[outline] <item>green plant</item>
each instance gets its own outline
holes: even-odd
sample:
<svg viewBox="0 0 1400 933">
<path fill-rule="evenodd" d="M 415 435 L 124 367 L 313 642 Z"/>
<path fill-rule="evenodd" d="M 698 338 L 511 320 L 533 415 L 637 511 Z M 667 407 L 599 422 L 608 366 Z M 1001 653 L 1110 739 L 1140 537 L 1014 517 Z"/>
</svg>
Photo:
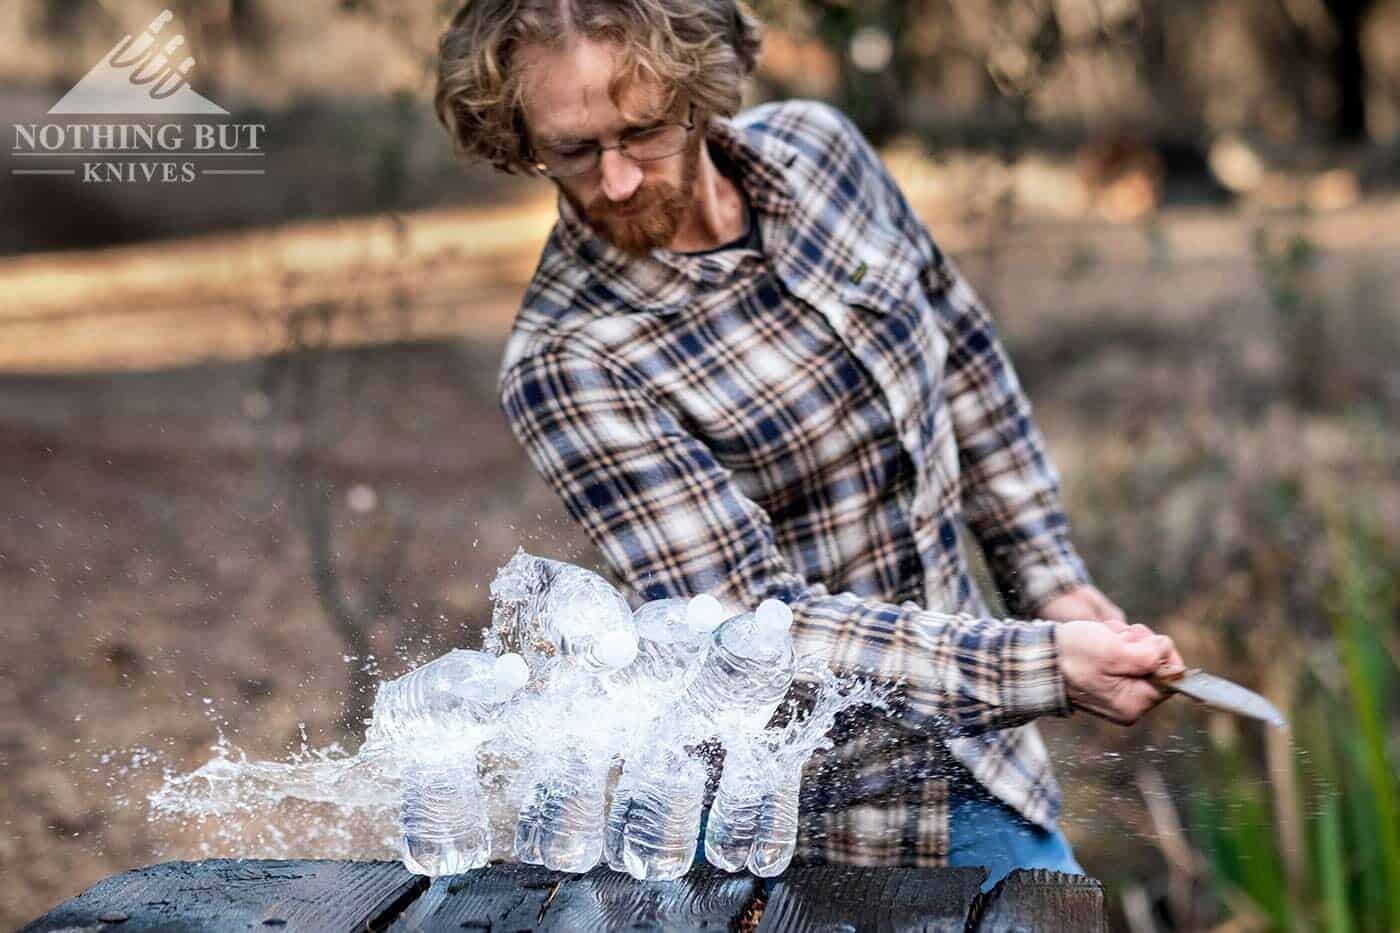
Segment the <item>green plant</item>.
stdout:
<svg viewBox="0 0 1400 933">
<path fill-rule="evenodd" d="M 1292 717 L 1296 731 L 1292 763 L 1302 778 L 1298 819 L 1304 824 L 1302 860 L 1308 876 L 1300 887 L 1289 884 L 1273 812 L 1283 801 L 1271 798 L 1262 768 L 1236 747 L 1217 752 L 1219 783 L 1193 796 L 1192 832 L 1207 857 L 1215 882 L 1228 902 L 1244 897 L 1266 915 L 1275 930 L 1320 929 L 1345 932 L 1400 931 L 1400 785 L 1393 748 L 1400 672 L 1387 640 L 1394 638 L 1397 576 L 1384 541 L 1354 522 L 1333 516 L 1329 522 L 1332 575 L 1332 644 L 1309 653 L 1316 661 L 1304 676 Z"/>
</svg>

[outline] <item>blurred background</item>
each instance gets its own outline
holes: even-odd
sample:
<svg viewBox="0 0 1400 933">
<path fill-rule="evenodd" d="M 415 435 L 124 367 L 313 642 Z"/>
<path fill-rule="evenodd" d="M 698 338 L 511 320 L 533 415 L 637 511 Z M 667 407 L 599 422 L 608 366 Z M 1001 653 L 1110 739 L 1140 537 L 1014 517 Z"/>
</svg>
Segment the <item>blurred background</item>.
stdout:
<svg viewBox="0 0 1400 933">
<path fill-rule="evenodd" d="M 430 107 L 436 39 L 456 4 L 381 0 L 132 0 L 8 0 L 0 9 L 0 124 L 35 122 L 126 33 L 136 34 L 167 4 L 198 63 L 191 83 L 242 121 L 267 123 L 266 175 L 187 184 L 79 184 L 74 178 L 0 175 L 0 927 L 18 925 L 111 873 L 168 858 L 299 853 L 283 832 L 248 832 L 233 852 L 209 825 L 149 822 L 144 802 L 166 770 L 189 771 L 221 737 L 256 758 L 359 741 L 373 684 L 453 646 L 470 645 L 489 617 L 487 584 L 515 547 L 603 567 L 516 446 L 500 415 L 493 386 L 503 341 L 554 217 L 551 185 L 457 164 Z M 1171 633 L 1189 662 L 1261 690 L 1292 716 L 1294 732 L 1272 732 L 1174 700 L 1130 730 L 1083 716 L 1043 723 L 1067 795 L 1062 824 L 1087 870 L 1104 882 L 1122 930 L 1400 930 L 1397 560 L 1400 532 L 1400 0 L 907 0 L 855 3 L 774 0 L 756 5 L 771 27 L 747 104 L 794 96 L 831 100 L 864 128 L 941 245 L 955 256 L 993 310 L 1062 474 L 1074 536 L 1099 585 L 1135 619 Z"/>
</svg>

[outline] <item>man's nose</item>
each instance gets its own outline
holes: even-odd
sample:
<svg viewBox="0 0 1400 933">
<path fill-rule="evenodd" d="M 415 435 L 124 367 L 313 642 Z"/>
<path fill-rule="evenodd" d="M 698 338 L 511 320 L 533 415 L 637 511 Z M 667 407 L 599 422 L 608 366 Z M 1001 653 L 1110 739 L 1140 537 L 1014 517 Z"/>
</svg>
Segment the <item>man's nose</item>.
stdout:
<svg viewBox="0 0 1400 933">
<path fill-rule="evenodd" d="M 638 187 L 642 179 L 642 170 L 636 163 L 616 149 L 602 151 L 600 166 L 602 191 L 613 202 L 621 202 L 631 197 Z"/>
</svg>

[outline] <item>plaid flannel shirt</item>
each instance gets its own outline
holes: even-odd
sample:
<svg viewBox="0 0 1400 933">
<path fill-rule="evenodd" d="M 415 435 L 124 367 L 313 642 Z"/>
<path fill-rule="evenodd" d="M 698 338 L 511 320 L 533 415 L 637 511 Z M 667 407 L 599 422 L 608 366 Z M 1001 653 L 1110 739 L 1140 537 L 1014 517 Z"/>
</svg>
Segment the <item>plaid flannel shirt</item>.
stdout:
<svg viewBox="0 0 1400 933">
<path fill-rule="evenodd" d="M 899 682 L 892 714 L 851 717 L 804 769 L 799 858 L 869 865 L 938 865 L 946 862 L 948 776 L 959 761 L 989 790 L 1036 824 L 1053 827 L 1060 793 L 1033 718 L 1069 714 L 1051 622 L 990 619 L 970 576 L 957 529 L 968 523 L 1013 614 L 1022 616 L 1088 578 L 1068 538 L 1055 473 L 986 309 L 918 219 L 868 141 L 841 111 L 819 101 L 789 99 L 710 121 L 707 140 L 736 168 L 760 226 L 762 245 L 691 256 L 661 248 L 638 260 L 599 237 L 560 195 L 559 215 L 521 305 L 502 363 L 499 387 L 505 417 L 534 464 L 602 552 L 613 575 L 636 601 L 711 592 L 730 606 L 752 607 L 768 596 L 790 603 L 798 651 L 820 654 L 834 670 Z"/>
</svg>

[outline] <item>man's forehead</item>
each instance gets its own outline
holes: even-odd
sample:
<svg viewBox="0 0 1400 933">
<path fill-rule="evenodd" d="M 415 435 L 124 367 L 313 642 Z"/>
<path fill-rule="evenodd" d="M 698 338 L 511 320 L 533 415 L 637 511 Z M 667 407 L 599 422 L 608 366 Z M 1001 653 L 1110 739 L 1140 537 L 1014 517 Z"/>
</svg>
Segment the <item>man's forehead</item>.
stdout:
<svg viewBox="0 0 1400 933">
<path fill-rule="evenodd" d="M 615 103 L 607 91 L 613 76 L 612 57 L 594 50 L 552 53 L 533 49 L 522 57 L 526 69 L 524 103 L 527 124 L 536 139 L 584 139 L 626 129 L 630 125 L 662 119 L 672 108 L 663 89 L 654 82 L 636 81 L 623 85 Z"/>
</svg>

